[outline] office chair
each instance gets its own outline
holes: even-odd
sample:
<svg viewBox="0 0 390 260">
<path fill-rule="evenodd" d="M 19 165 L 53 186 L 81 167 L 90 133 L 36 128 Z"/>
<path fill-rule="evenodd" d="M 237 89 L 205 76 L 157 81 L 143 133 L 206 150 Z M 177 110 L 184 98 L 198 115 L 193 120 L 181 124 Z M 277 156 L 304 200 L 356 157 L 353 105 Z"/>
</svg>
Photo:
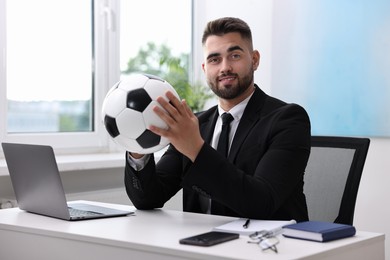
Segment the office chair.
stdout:
<svg viewBox="0 0 390 260">
<path fill-rule="evenodd" d="M 306 196 L 309 216 L 309 220 L 314 220 L 339 223 L 352 225 L 357 195 L 361 177 L 369 146 L 370 139 L 366 138 L 343 137 L 321 136 L 312 136 L 311 141 L 311 152 L 304 176 L 304 192 Z"/>
</svg>

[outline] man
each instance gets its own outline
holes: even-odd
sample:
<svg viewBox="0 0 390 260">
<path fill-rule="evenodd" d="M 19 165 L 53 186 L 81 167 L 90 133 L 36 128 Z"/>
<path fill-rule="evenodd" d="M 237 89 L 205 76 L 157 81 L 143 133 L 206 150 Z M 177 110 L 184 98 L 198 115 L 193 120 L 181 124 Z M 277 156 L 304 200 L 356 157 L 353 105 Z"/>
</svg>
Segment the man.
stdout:
<svg viewBox="0 0 390 260">
<path fill-rule="evenodd" d="M 209 22 L 204 31 L 202 42 L 205 60 L 202 66 L 209 85 L 218 98 L 218 105 L 197 115 L 192 113 L 184 100 L 177 100 L 170 91 L 166 95 L 171 102 L 167 102 L 162 98 L 157 99 L 165 111 L 156 106 L 154 110 L 170 127 L 166 130 L 151 126 L 150 130 L 169 139 L 171 144 L 156 166 L 153 155 L 128 154 L 125 172 L 125 183 L 127 192 L 135 207 L 139 209 L 151 209 L 160 207 L 181 189 L 183 189 L 183 211 L 262 219 L 289 220 L 303 221 L 308 219 L 305 197 L 303 191 L 303 177 L 310 151 L 310 124 L 308 116 L 303 108 L 295 104 L 288 104 L 265 94 L 254 82 L 254 72 L 259 65 L 260 55 L 257 50 L 253 50 L 251 31 L 247 24 L 240 19 L 228 17 Z M 216 150 L 221 129 L 221 114 L 228 112 L 234 117 L 230 125 L 229 144 L 230 148 L 227 156 Z"/>
</svg>

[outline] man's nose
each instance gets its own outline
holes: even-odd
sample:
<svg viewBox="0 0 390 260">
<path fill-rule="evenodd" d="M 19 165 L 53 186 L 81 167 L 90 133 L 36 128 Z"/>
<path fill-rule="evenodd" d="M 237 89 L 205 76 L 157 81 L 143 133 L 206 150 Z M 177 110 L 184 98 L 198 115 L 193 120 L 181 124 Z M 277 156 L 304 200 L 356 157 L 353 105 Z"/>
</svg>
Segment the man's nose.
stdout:
<svg viewBox="0 0 390 260">
<path fill-rule="evenodd" d="M 231 63 L 227 60 L 226 59 L 222 61 L 221 66 L 221 73 L 225 73 L 230 72 L 232 71 L 232 67 Z"/>
</svg>

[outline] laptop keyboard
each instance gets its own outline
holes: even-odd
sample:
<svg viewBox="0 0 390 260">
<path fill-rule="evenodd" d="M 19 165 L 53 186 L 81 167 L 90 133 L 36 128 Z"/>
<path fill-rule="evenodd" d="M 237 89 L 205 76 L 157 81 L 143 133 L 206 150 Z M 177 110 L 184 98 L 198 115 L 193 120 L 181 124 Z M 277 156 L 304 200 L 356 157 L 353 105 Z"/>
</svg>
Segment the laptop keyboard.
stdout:
<svg viewBox="0 0 390 260">
<path fill-rule="evenodd" d="M 103 214 L 95 212 L 89 211 L 81 210 L 69 207 L 68 206 L 69 212 L 71 217 L 85 217 L 101 215 Z"/>
</svg>

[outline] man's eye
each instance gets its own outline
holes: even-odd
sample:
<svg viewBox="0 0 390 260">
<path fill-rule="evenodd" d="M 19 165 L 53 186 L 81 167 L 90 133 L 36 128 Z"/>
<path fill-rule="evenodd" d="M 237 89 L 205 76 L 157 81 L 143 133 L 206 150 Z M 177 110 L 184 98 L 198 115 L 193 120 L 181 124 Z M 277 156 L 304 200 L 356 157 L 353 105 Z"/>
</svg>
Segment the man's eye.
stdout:
<svg viewBox="0 0 390 260">
<path fill-rule="evenodd" d="M 220 60 L 217 58 L 211 58 L 210 60 L 209 58 L 209 63 L 216 63 Z"/>
<path fill-rule="evenodd" d="M 239 54 L 233 54 L 231 55 L 232 59 L 236 60 L 240 58 L 242 56 Z"/>
</svg>

